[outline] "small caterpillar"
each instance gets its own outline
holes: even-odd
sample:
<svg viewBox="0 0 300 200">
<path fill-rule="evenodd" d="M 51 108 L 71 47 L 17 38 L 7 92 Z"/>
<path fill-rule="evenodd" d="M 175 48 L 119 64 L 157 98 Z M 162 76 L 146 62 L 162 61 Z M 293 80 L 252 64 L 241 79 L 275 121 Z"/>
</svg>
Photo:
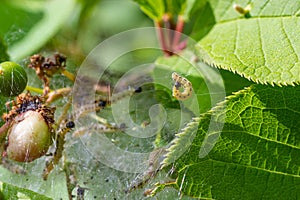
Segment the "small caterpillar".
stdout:
<svg viewBox="0 0 300 200">
<path fill-rule="evenodd" d="M 190 81 L 176 73 L 177 72 L 173 72 L 172 74 L 172 78 L 175 82 L 175 83 L 172 89 L 172 95 L 178 100 L 185 100 L 191 97 L 192 93 L 192 85 Z M 183 92 L 182 92 L 178 89 L 181 87 L 183 87 Z"/>
</svg>

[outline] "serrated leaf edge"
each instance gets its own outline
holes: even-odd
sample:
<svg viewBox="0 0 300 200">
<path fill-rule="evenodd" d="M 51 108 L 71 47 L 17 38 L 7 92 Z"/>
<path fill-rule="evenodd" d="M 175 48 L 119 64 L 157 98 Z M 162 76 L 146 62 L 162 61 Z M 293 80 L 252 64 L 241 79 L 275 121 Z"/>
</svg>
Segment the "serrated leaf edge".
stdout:
<svg viewBox="0 0 300 200">
<path fill-rule="evenodd" d="M 250 76 L 244 73 L 238 72 L 238 71 L 233 69 L 230 67 L 227 68 L 225 65 L 213 63 L 214 62 L 209 62 L 208 59 L 205 59 L 201 57 L 203 56 L 199 56 L 200 60 L 206 64 L 212 67 L 219 69 L 227 70 L 234 73 L 235 74 L 237 74 L 244 78 L 245 78 L 255 83 L 260 84 L 275 86 L 276 85 L 280 87 L 285 86 L 295 86 L 300 84 L 300 80 L 299 82 L 274 82 L 262 81 L 258 79 L 254 79 Z M 204 49 L 200 47 L 200 45 L 197 45 L 202 49 Z M 213 60 L 212 58 L 211 60 Z"/>
<path fill-rule="evenodd" d="M 172 163 L 170 158 L 172 155 L 175 149 L 179 147 L 177 146 L 180 145 L 180 142 L 184 136 L 191 135 L 191 130 L 192 132 L 196 125 L 198 129 L 198 126 L 202 120 L 210 116 L 214 115 L 214 113 L 224 109 L 229 101 L 233 99 L 238 98 L 239 96 L 244 94 L 252 89 L 255 85 L 255 84 L 250 86 L 236 92 L 233 92 L 232 95 L 226 97 L 225 100 L 218 103 L 212 108 L 208 111 L 202 114 L 198 117 L 193 118 L 188 124 L 175 135 L 175 137 L 168 148 L 167 147 L 165 157 L 161 164 L 161 169 L 165 167 L 166 167 Z"/>
</svg>

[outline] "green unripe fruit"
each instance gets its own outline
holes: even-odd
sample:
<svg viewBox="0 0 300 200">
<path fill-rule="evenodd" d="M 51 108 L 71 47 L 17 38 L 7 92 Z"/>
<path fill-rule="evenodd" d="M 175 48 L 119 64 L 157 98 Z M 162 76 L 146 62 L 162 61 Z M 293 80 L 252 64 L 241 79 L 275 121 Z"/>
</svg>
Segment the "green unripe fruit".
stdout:
<svg viewBox="0 0 300 200">
<path fill-rule="evenodd" d="M 15 118 L 10 129 L 8 131 L 8 145 L 6 150 L 8 158 L 19 162 L 30 162 L 42 156 L 46 153 L 48 149 L 51 144 L 51 134 L 48 126 L 41 114 L 35 111 L 28 111 L 21 114 Z"/>
<path fill-rule="evenodd" d="M 27 79 L 28 81 L 27 75 L 25 71 L 21 66 L 16 63 L 6 61 L 8 62 L 4 62 L 0 63 L 0 95 L 8 97 L 15 96 L 23 92 L 27 84 Z"/>
</svg>

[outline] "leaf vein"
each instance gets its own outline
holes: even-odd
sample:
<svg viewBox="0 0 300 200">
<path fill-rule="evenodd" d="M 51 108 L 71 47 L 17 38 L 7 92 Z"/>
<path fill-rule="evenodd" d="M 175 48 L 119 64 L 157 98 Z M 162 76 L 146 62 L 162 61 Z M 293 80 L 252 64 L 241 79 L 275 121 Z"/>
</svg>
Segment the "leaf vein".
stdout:
<svg viewBox="0 0 300 200">
<path fill-rule="evenodd" d="M 296 178 L 300 178 L 300 177 L 299 175 L 291 174 L 290 174 L 283 172 L 269 170 L 262 168 L 261 168 L 254 166 L 237 163 L 234 163 L 228 162 L 217 160 L 211 158 L 207 159 L 213 162 L 218 162 L 224 164 L 235 165 L 243 167 L 248 168 L 254 169 L 267 172 L 269 173 L 281 175 L 288 176 Z M 188 166 L 198 165 L 202 162 L 200 162 L 198 163 L 191 164 Z M 206 159 L 205 161 L 207 161 Z"/>
<path fill-rule="evenodd" d="M 291 145 L 292 144 L 282 142 L 275 140 L 260 136 L 261 135 L 253 134 L 251 133 L 245 130 L 246 131 L 240 131 L 242 130 L 237 131 L 231 130 L 229 131 L 224 131 L 221 133 L 234 133 L 234 132 L 238 133 L 242 133 L 254 136 L 267 141 L 272 142 L 279 144 L 288 146 L 292 148 L 299 149 L 300 151 L 300 147 Z M 215 132 L 217 133 L 212 133 L 215 134 L 221 134 L 218 132 L 219 133 Z"/>
<path fill-rule="evenodd" d="M 262 37 L 263 39 L 261 28 L 260 20 L 258 19 L 259 20 L 255 20 L 257 21 L 258 29 L 259 40 L 261 52 L 263 59 L 263 65 L 266 66 L 266 59 L 264 49 L 263 41 Z"/>
<path fill-rule="evenodd" d="M 236 27 L 235 31 L 236 30 L 234 34 L 235 34 L 234 50 L 233 53 L 237 60 L 245 67 L 247 67 L 247 66 L 238 55 L 237 51 L 238 43 L 240 36 L 240 30 L 239 23 L 236 23 Z"/>
<path fill-rule="evenodd" d="M 293 47 L 293 43 L 292 43 L 290 38 L 289 37 L 287 33 L 282 19 L 280 20 L 281 24 L 282 30 L 284 34 L 287 39 L 288 42 L 297 58 L 297 63 L 299 61 L 299 57 L 294 46 Z"/>
<path fill-rule="evenodd" d="M 268 3 L 269 5 L 270 0 L 269 0 L 265 1 L 265 2 L 261 7 L 260 12 L 259 10 L 258 17 L 262 12 L 266 7 Z"/>
<path fill-rule="evenodd" d="M 263 15 L 261 16 L 252 16 L 250 19 L 257 20 L 258 19 L 268 19 L 281 18 L 286 19 L 293 18 L 293 19 L 297 18 L 298 21 L 300 17 L 300 16 L 296 16 L 296 18 L 294 15 L 287 15 L 273 16 Z M 249 20 L 249 19 L 241 18 L 231 18 L 233 19 L 221 20 L 216 23 L 217 24 L 222 24 L 234 22 L 241 20 Z"/>
</svg>

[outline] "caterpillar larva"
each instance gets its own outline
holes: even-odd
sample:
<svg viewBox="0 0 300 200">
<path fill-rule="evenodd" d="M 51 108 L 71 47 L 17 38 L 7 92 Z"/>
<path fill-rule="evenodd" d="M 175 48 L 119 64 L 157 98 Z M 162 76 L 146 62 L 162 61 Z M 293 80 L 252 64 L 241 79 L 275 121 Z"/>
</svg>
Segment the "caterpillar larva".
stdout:
<svg viewBox="0 0 300 200">
<path fill-rule="evenodd" d="M 172 78 L 175 82 L 175 83 L 172 89 L 172 94 L 176 99 L 181 100 L 185 100 L 191 97 L 192 93 L 192 85 L 190 81 L 176 73 L 177 72 L 173 72 L 172 74 Z M 178 89 L 181 87 L 183 87 L 183 91 L 182 92 Z"/>
</svg>

